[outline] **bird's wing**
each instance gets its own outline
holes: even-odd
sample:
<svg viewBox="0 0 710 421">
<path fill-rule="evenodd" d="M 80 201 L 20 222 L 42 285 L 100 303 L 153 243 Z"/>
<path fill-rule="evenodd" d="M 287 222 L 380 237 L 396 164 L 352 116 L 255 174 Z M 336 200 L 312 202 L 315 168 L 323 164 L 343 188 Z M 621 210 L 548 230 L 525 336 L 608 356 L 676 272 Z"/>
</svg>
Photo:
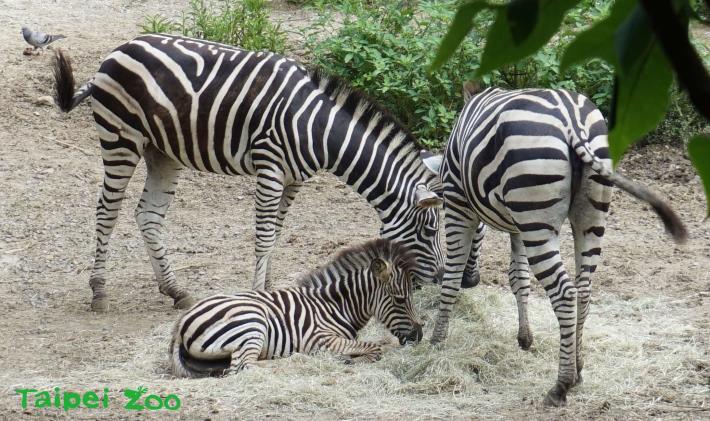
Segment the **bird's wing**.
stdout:
<svg viewBox="0 0 710 421">
<path fill-rule="evenodd" d="M 36 31 L 34 31 L 31 36 L 32 41 L 34 42 L 36 46 L 42 46 L 47 44 L 52 41 L 51 40 L 51 36 L 48 35 L 44 33 Z"/>
</svg>

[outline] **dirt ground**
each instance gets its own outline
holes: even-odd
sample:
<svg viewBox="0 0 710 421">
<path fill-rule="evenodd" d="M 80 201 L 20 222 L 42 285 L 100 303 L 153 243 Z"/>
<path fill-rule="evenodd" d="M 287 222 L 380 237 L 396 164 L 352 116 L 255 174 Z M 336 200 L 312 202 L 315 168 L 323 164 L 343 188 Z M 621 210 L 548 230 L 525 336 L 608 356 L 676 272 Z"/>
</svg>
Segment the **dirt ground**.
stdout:
<svg viewBox="0 0 710 421">
<path fill-rule="evenodd" d="M 65 34 L 67 39 L 57 42 L 72 57 L 78 83 L 92 75 L 107 52 L 137 34 L 142 15 L 158 13 L 173 15 L 188 1 L 126 0 L 0 0 L 0 75 L 0 331 L 7 339 L 0 341 L 0 419 L 68 417 L 86 419 L 145 418 L 216 419 L 277 417 L 290 419 L 487 418 L 644 418 L 652 416 L 699 419 L 710 417 L 710 224 L 704 221 L 705 205 L 700 181 L 681 150 L 657 145 L 632 151 L 619 166 L 623 172 L 663 193 L 688 225 L 691 241 L 678 247 L 665 236 L 660 222 L 647 207 L 616 191 L 605 239 L 602 264 L 595 277 L 595 298 L 587 328 L 588 355 L 584 386 L 570 394 L 568 408 L 547 411 L 540 404 L 556 373 L 557 325 L 541 288 L 536 285 L 531 300 L 531 321 L 537 340 L 531 352 L 520 351 L 515 344 L 516 320 L 514 299 L 507 288 L 508 246 L 506 237 L 492 231 L 484 246 L 482 277 L 484 285 L 463 294 L 447 346 L 433 349 L 427 342 L 414 349 L 398 349 L 376 364 L 345 367 L 328 355 L 298 356 L 274 362 L 272 367 L 227 379 L 175 380 L 167 373 L 167 337 L 178 314 L 159 293 L 133 215 L 146 173 L 142 167 L 132 181 L 111 245 L 108 286 L 112 306 L 108 314 L 91 314 L 88 282 L 94 247 L 94 210 L 102 176 L 99 147 L 88 105 L 64 116 L 40 98 L 51 94 L 50 53 L 35 57 L 22 56 L 21 25 Z M 248 288 L 253 273 L 253 180 L 185 171 L 169 216 L 169 248 L 180 281 L 198 297 Z M 276 285 L 292 285 L 293 277 L 324 262 L 336 249 L 377 235 L 377 216 L 361 198 L 333 177 L 326 175 L 311 180 L 296 199 L 273 260 Z M 22 409 L 15 388 L 54 389 L 79 391 L 109 389 L 110 408 L 66 412 L 55 409 Z M 125 410 L 122 390 L 143 385 L 157 395 L 178 394 L 183 402 L 179 412 Z M 428 338 L 435 313 L 436 287 L 418 292 L 418 306 L 427 322 Z M 573 269 L 571 240 L 567 229 L 562 248 L 568 267 Z M 297 16 L 288 6 L 280 5 L 276 16 Z M 379 334 L 373 325 L 367 334 Z"/>
</svg>

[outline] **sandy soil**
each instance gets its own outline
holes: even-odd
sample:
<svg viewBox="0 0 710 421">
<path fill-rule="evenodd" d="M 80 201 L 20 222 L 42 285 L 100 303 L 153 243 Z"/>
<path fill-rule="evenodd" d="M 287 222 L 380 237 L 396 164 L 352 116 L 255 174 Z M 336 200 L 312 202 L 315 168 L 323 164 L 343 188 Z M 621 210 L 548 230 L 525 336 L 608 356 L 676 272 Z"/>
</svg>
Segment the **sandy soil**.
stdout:
<svg viewBox="0 0 710 421">
<path fill-rule="evenodd" d="M 168 376 L 165 351 L 170 327 L 178 314 L 158 291 L 133 215 L 145 174 L 141 167 L 131 184 L 111 246 L 108 286 L 112 304 L 110 314 L 91 314 L 88 281 L 94 246 L 94 209 L 102 175 L 99 148 L 88 106 L 83 105 L 66 117 L 39 98 L 51 94 L 50 55 L 24 57 L 20 26 L 26 24 L 48 32 L 63 32 L 68 38 L 57 43 L 72 57 L 78 82 L 92 75 L 108 51 L 137 34 L 142 15 L 158 13 L 175 14 L 187 1 L 127 0 L 0 1 L 0 65 L 0 268 L 0 330 L 7 338 L 0 343 L 0 418 L 155 418 L 214 419 L 276 417 L 369 419 L 407 416 L 418 418 L 556 418 L 573 417 L 640 418 L 650 416 L 704 418 L 710 409 L 710 231 L 700 182 L 681 150 L 656 146 L 632 151 L 619 168 L 665 194 L 689 226 L 692 241 L 682 247 L 671 243 L 651 210 L 617 191 L 608 224 L 602 265 L 596 275 L 593 313 L 588 324 L 589 340 L 585 385 L 570 395 L 567 409 L 545 410 L 540 403 L 556 372 L 556 325 L 540 287 L 535 287 L 530 315 L 537 342 L 530 353 L 516 349 L 514 300 L 507 288 L 508 247 L 505 235 L 491 233 L 484 247 L 482 286 L 465 293 L 446 348 L 399 349 L 375 365 L 344 367 L 328 355 L 297 356 L 273 363 L 273 367 L 229 379 L 175 380 Z M 180 281 L 199 297 L 249 287 L 253 269 L 253 180 L 185 171 L 169 216 L 169 244 Z M 363 200 L 331 176 L 320 176 L 309 182 L 295 202 L 273 261 L 276 285 L 291 285 L 294 275 L 319 265 L 339 247 L 368 239 L 377 234 L 377 217 Z M 110 390 L 111 408 L 70 412 L 21 408 L 17 388 L 49 390 L 57 386 L 65 390 Z M 123 408 L 121 390 L 141 385 L 158 394 L 178 393 L 184 405 L 179 412 L 132 412 Z M 436 288 L 430 287 L 418 294 L 418 304 L 430 330 L 435 312 Z M 562 253 L 572 269 L 572 244 L 567 229 Z M 413 363 L 423 365 L 423 376 L 412 371 Z M 484 361 L 470 370 L 470 361 Z M 290 8 L 280 14 L 293 17 Z M 495 351 L 480 351 L 485 344 Z M 379 334 L 375 326 L 367 334 Z"/>
</svg>

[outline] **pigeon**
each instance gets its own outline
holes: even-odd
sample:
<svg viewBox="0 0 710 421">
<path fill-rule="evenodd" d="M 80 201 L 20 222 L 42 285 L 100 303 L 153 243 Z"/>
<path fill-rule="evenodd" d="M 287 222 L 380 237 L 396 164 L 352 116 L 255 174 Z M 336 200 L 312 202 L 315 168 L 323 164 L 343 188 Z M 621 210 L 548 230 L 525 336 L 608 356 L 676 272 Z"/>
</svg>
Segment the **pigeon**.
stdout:
<svg viewBox="0 0 710 421">
<path fill-rule="evenodd" d="M 55 41 L 60 39 L 67 38 L 63 35 L 51 35 L 45 34 L 41 32 L 31 30 L 27 27 L 23 26 L 22 29 L 22 34 L 26 42 L 32 46 L 34 52 L 38 49 L 43 50 L 46 46 Z"/>
</svg>

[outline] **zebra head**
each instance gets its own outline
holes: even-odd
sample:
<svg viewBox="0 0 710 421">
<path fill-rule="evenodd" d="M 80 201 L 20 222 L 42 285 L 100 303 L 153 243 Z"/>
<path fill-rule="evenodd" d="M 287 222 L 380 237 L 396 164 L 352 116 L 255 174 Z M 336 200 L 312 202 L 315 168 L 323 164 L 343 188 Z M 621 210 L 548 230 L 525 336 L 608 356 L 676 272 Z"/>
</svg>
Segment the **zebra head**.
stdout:
<svg viewBox="0 0 710 421">
<path fill-rule="evenodd" d="M 383 224 L 380 233 L 381 237 L 394 240 L 406 247 L 414 257 L 415 263 L 411 269 L 412 274 L 416 280 L 422 283 L 440 283 L 443 276 L 443 253 L 441 247 L 439 235 L 439 211 L 443 202 L 438 194 L 424 184 L 419 184 L 413 196 L 414 204 L 392 221 Z"/>
<path fill-rule="evenodd" d="M 377 286 L 374 303 L 376 307 L 374 313 L 375 317 L 387 327 L 393 335 L 397 337 L 401 345 L 407 342 L 419 343 L 423 335 L 422 325 L 415 316 L 411 301 L 413 286 L 409 273 L 411 268 L 409 264 L 398 264 L 375 256 L 371 263 L 370 269 L 375 278 Z"/>
</svg>

